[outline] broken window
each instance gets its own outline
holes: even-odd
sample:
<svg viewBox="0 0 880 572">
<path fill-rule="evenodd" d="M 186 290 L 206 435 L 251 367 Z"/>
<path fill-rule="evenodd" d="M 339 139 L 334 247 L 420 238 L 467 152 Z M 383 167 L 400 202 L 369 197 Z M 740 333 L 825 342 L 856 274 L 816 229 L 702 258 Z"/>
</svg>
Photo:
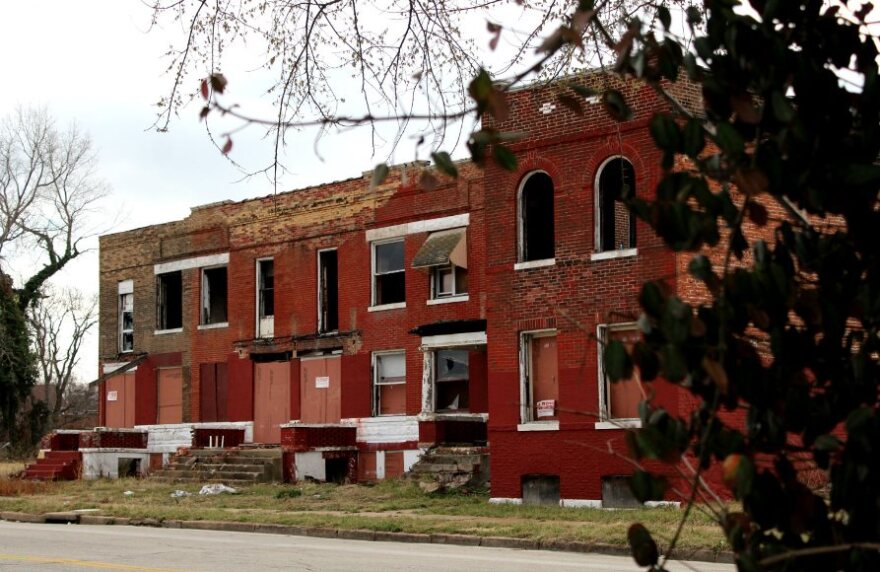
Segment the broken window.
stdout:
<svg viewBox="0 0 880 572">
<path fill-rule="evenodd" d="M 557 420 L 558 396 L 558 374 L 557 341 L 555 331 L 523 332 L 521 339 L 521 418 L 523 423 Z"/>
<path fill-rule="evenodd" d="M 374 365 L 373 369 L 374 381 L 374 394 L 373 407 L 374 415 L 396 415 L 405 414 L 406 405 L 405 364 L 405 351 L 374 353 Z"/>
<path fill-rule="evenodd" d="M 404 240 L 398 240 L 393 242 L 373 243 L 373 306 L 405 302 Z"/>
<path fill-rule="evenodd" d="M 432 276 L 432 299 L 436 299 L 463 295 L 468 293 L 468 278 L 467 269 L 450 264 L 446 266 L 435 267 Z"/>
<path fill-rule="evenodd" d="M 536 172 L 527 176 L 521 187 L 519 211 L 519 257 L 520 261 L 531 261 L 555 258 L 554 200 L 554 189 L 552 180 L 548 174 L 543 172 Z"/>
<path fill-rule="evenodd" d="M 319 276 L 318 293 L 319 297 L 318 320 L 319 332 L 323 333 L 336 331 L 339 327 L 338 302 L 338 259 L 336 250 L 324 250 L 318 252 Z"/>
<path fill-rule="evenodd" d="M 462 350 L 445 349 L 434 352 L 435 411 L 468 411 L 469 407 L 469 350 Z"/>
<path fill-rule="evenodd" d="M 634 368 L 632 376 L 628 379 L 622 379 L 612 383 L 605 373 L 603 358 L 605 345 L 615 340 L 621 342 L 629 352 L 641 336 L 635 323 L 609 324 L 599 326 L 599 351 L 600 408 L 602 420 L 638 420 L 640 416 L 638 410 L 640 402 L 643 398 L 643 393 L 638 377 L 638 370 Z"/>
<path fill-rule="evenodd" d="M 274 336 L 274 261 L 271 259 L 257 260 L 257 315 L 258 337 L 264 338 Z"/>
<path fill-rule="evenodd" d="M 598 213 L 596 234 L 597 252 L 636 248 L 636 230 L 635 219 L 623 200 L 635 194 L 635 176 L 632 164 L 626 158 L 616 157 L 607 162 L 601 169 L 598 179 L 596 209 Z"/>
<path fill-rule="evenodd" d="M 118 314 L 119 332 L 119 340 L 118 345 L 120 353 L 133 351 L 133 282 L 129 280 L 118 282 L 119 304 Z"/>
<path fill-rule="evenodd" d="M 156 275 L 157 293 L 157 322 L 156 326 L 158 330 L 166 330 L 182 328 L 182 271 L 178 271 Z"/>
<path fill-rule="evenodd" d="M 201 315 L 201 325 L 223 324 L 227 322 L 227 294 L 228 290 L 227 281 L 227 266 L 207 268 L 202 270 Z"/>
</svg>

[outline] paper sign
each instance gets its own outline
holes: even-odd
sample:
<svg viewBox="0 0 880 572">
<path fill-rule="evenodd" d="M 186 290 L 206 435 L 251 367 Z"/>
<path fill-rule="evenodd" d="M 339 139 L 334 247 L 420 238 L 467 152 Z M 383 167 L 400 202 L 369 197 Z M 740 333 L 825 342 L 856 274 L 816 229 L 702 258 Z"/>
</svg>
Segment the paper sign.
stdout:
<svg viewBox="0 0 880 572">
<path fill-rule="evenodd" d="M 550 417 L 554 416 L 555 412 L 555 400 L 542 400 L 537 402 L 536 406 L 538 418 L 546 417 Z"/>
<path fill-rule="evenodd" d="M 315 388 L 329 388 L 330 382 L 330 378 L 327 376 L 317 376 L 315 379 Z"/>
<path fill-rule="evenodd" d="M 118 392 L 116 391 L 108 391 L 107 396 L 107 401 L 113 401 L 113 402 L 117 401 L 118 397 Z"/>
</svg>

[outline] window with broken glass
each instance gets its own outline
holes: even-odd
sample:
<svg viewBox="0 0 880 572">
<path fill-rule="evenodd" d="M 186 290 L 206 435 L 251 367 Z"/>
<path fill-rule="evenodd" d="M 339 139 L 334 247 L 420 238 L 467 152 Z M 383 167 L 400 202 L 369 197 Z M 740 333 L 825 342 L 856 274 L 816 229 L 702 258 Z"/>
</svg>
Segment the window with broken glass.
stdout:
<svg viewBox="0 0 880 572">
<path fill-rule="evenodd" d="M 120 353 L 129 352 L 133 351 L 133 293 L 124 293 L 119 295 L 119 349 Z"/>
<path fill-rule="evenodd" d="M 201 325 L 217 325 L 227 323 L 227 295 L 228 291 L 227 280 L 227 266 L 207 268 L 202 269 L 201 316 Z"/>
<path fill-rule="evenodd" d="M 444 349 L 436 351 L 434 357 L 435 411 L 441 412 L 458 411 L 469 411 L 469 352 L 465 350 Z"/>
</svg>

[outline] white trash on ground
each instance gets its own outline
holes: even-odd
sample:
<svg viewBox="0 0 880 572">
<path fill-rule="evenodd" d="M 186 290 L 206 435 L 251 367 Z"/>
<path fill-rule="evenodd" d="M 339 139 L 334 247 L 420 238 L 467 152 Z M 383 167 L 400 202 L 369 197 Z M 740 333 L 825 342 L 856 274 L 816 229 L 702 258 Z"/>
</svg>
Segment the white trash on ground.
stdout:
<svg viewBox="0 0 880 572">
<path fill-rule="evenodd" d="M 199 495 L 214 495 L 226 493 L 235 494 L 239 491 L 231 487 L 227 486 L 223 484 L 218 483 L 216 484 L 204 485 L 199 492 Z"/>
<path fill-rule="evenodd" d="M 181 490 L 176 490 L 170 494 L 171 499 L 172 498 L 179 498 L 191 496 L 191 493 Z"/>
</svg>

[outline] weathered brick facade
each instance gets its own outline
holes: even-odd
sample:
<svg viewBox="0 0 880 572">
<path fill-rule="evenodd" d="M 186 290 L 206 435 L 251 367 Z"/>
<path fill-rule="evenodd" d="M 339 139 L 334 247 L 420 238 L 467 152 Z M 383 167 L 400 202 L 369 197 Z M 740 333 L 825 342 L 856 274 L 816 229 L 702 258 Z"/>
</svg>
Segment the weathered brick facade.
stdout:
<svg viewBox="0 0 880 572">
<path fill-rule="evenodd" d="M 284 364 L 273 375 L 289 376 L 286 410 L 293 421 L 313 415 L 311 385 L 303 388 L 310 357 L 340 359 L 339 413 L 322 435 L 319 427 L 298 432 L 286 429 L 279 438 L 306 451 L 300 433 L 323 447 L 352 445 L 351 430 L 336 431 L 339 426 L 357 426 L 357 447 L 363 454 L 388 451 L 387 464 L 408 466 L 422 448 L 443 440 L 489 439 L 492 496 L 499 500 L 523 498 L 525 478 L 547 476 L 558 478 L 560 499 L 571 504 L 598 505 L 603 498 L 603 479 L 631 474 L 632 466 L 615 453 L 625 454 L 624 430 L 602 417 L 599 326 L 632 322 L 638 315 L 637 297 L 643 281 L 666 279 L 688 298 L 706 295 L 685 271 L 689 256 L 674 255 L 644 223 L 635 223 L 635 245 L 628 244 L 627 217 L 614 212 L 616 247 L 600 253 L 596 196 L 599 173 L 610 158 L 623 157 L 632 165 L 635 193 L 649 197 L 661 176 L 660 157 L 647 128 L 652 114 L 667 107 L 649 87 L 596 74 L 584 79 L 601 89 L 612 85 L 625 93 L 635 115 L 622 124 L 611 119 L 599 103 L 585 102 L 583 115 L 557 104 L 555 86 L 524 89 L 510 95 L 510 120 L 486 126 L 527 134 L 512 145 L 520 166 L 510 173 L 490 163 L 483 169 L 462 163 L 460 177 L 426 191 L 416 183 L 423 166 L 397 167 L 382 185 L 370 189 L 369 176 L 236 203 L 227 201 L 195 208 L 187 219 L 101 237 L 101 293 L 100 350 L 102 363 L 117 367 L 141 355 L 135 374 L 134 424 L 157 423 L 162 412 L 156 381 L 163 368 L 182 369 L 182 422 L 204 421 L 203 388 L 226 376 L 221 421 L 252 421 L 262 405 L 254 374 L 265 360 Z M 411 263 L 432 233 L 466 226 L 468 295 L 432 301 L 429 271 L 413 268 Z M 545 173 L 552 182 L 553 258 L 523 260 L 523 183 L 535 172 Z M 547 418 L 525 418 L 523 396 L 535 389 L 524 381 L 524 341 L 530 332 L 552 337 L 555 360 L 550 382 L 555 392 Z M 405 304 L 372 308 L 372 243 L 393 237 L 404 240 Z M 374 352 L 405 350 L 405 408 L 392 418 L 374 417 Z M 440 412 L 432 352 L 445 349 L 469 352 L 469 404 L 459 412 Z M 338 332 L 318 332 L 318 252 L 336 248 L 338 264 Z M 200 328 L 203 266 L 221 261 L 228 269 L 228 322 Z M 182 328 L 157 333 L 157 271 L 182 265 Z M 258 336 L 258 260 L 269 257 L 274 263 L 274 333 L 270 340 Z M 130 281 L 134 299 L 133 351 L 120 353 L 119 282 Z M 671 410 L 684 410 L 692 404 L 667 384 L 655 381 L 656 399 Z M 690 85 L 669 86 L 687 105 L 698 106 L 699 93 Z M 101 401 L 101 421 L 107 423 L 108 390 Z"/>
</svg>

